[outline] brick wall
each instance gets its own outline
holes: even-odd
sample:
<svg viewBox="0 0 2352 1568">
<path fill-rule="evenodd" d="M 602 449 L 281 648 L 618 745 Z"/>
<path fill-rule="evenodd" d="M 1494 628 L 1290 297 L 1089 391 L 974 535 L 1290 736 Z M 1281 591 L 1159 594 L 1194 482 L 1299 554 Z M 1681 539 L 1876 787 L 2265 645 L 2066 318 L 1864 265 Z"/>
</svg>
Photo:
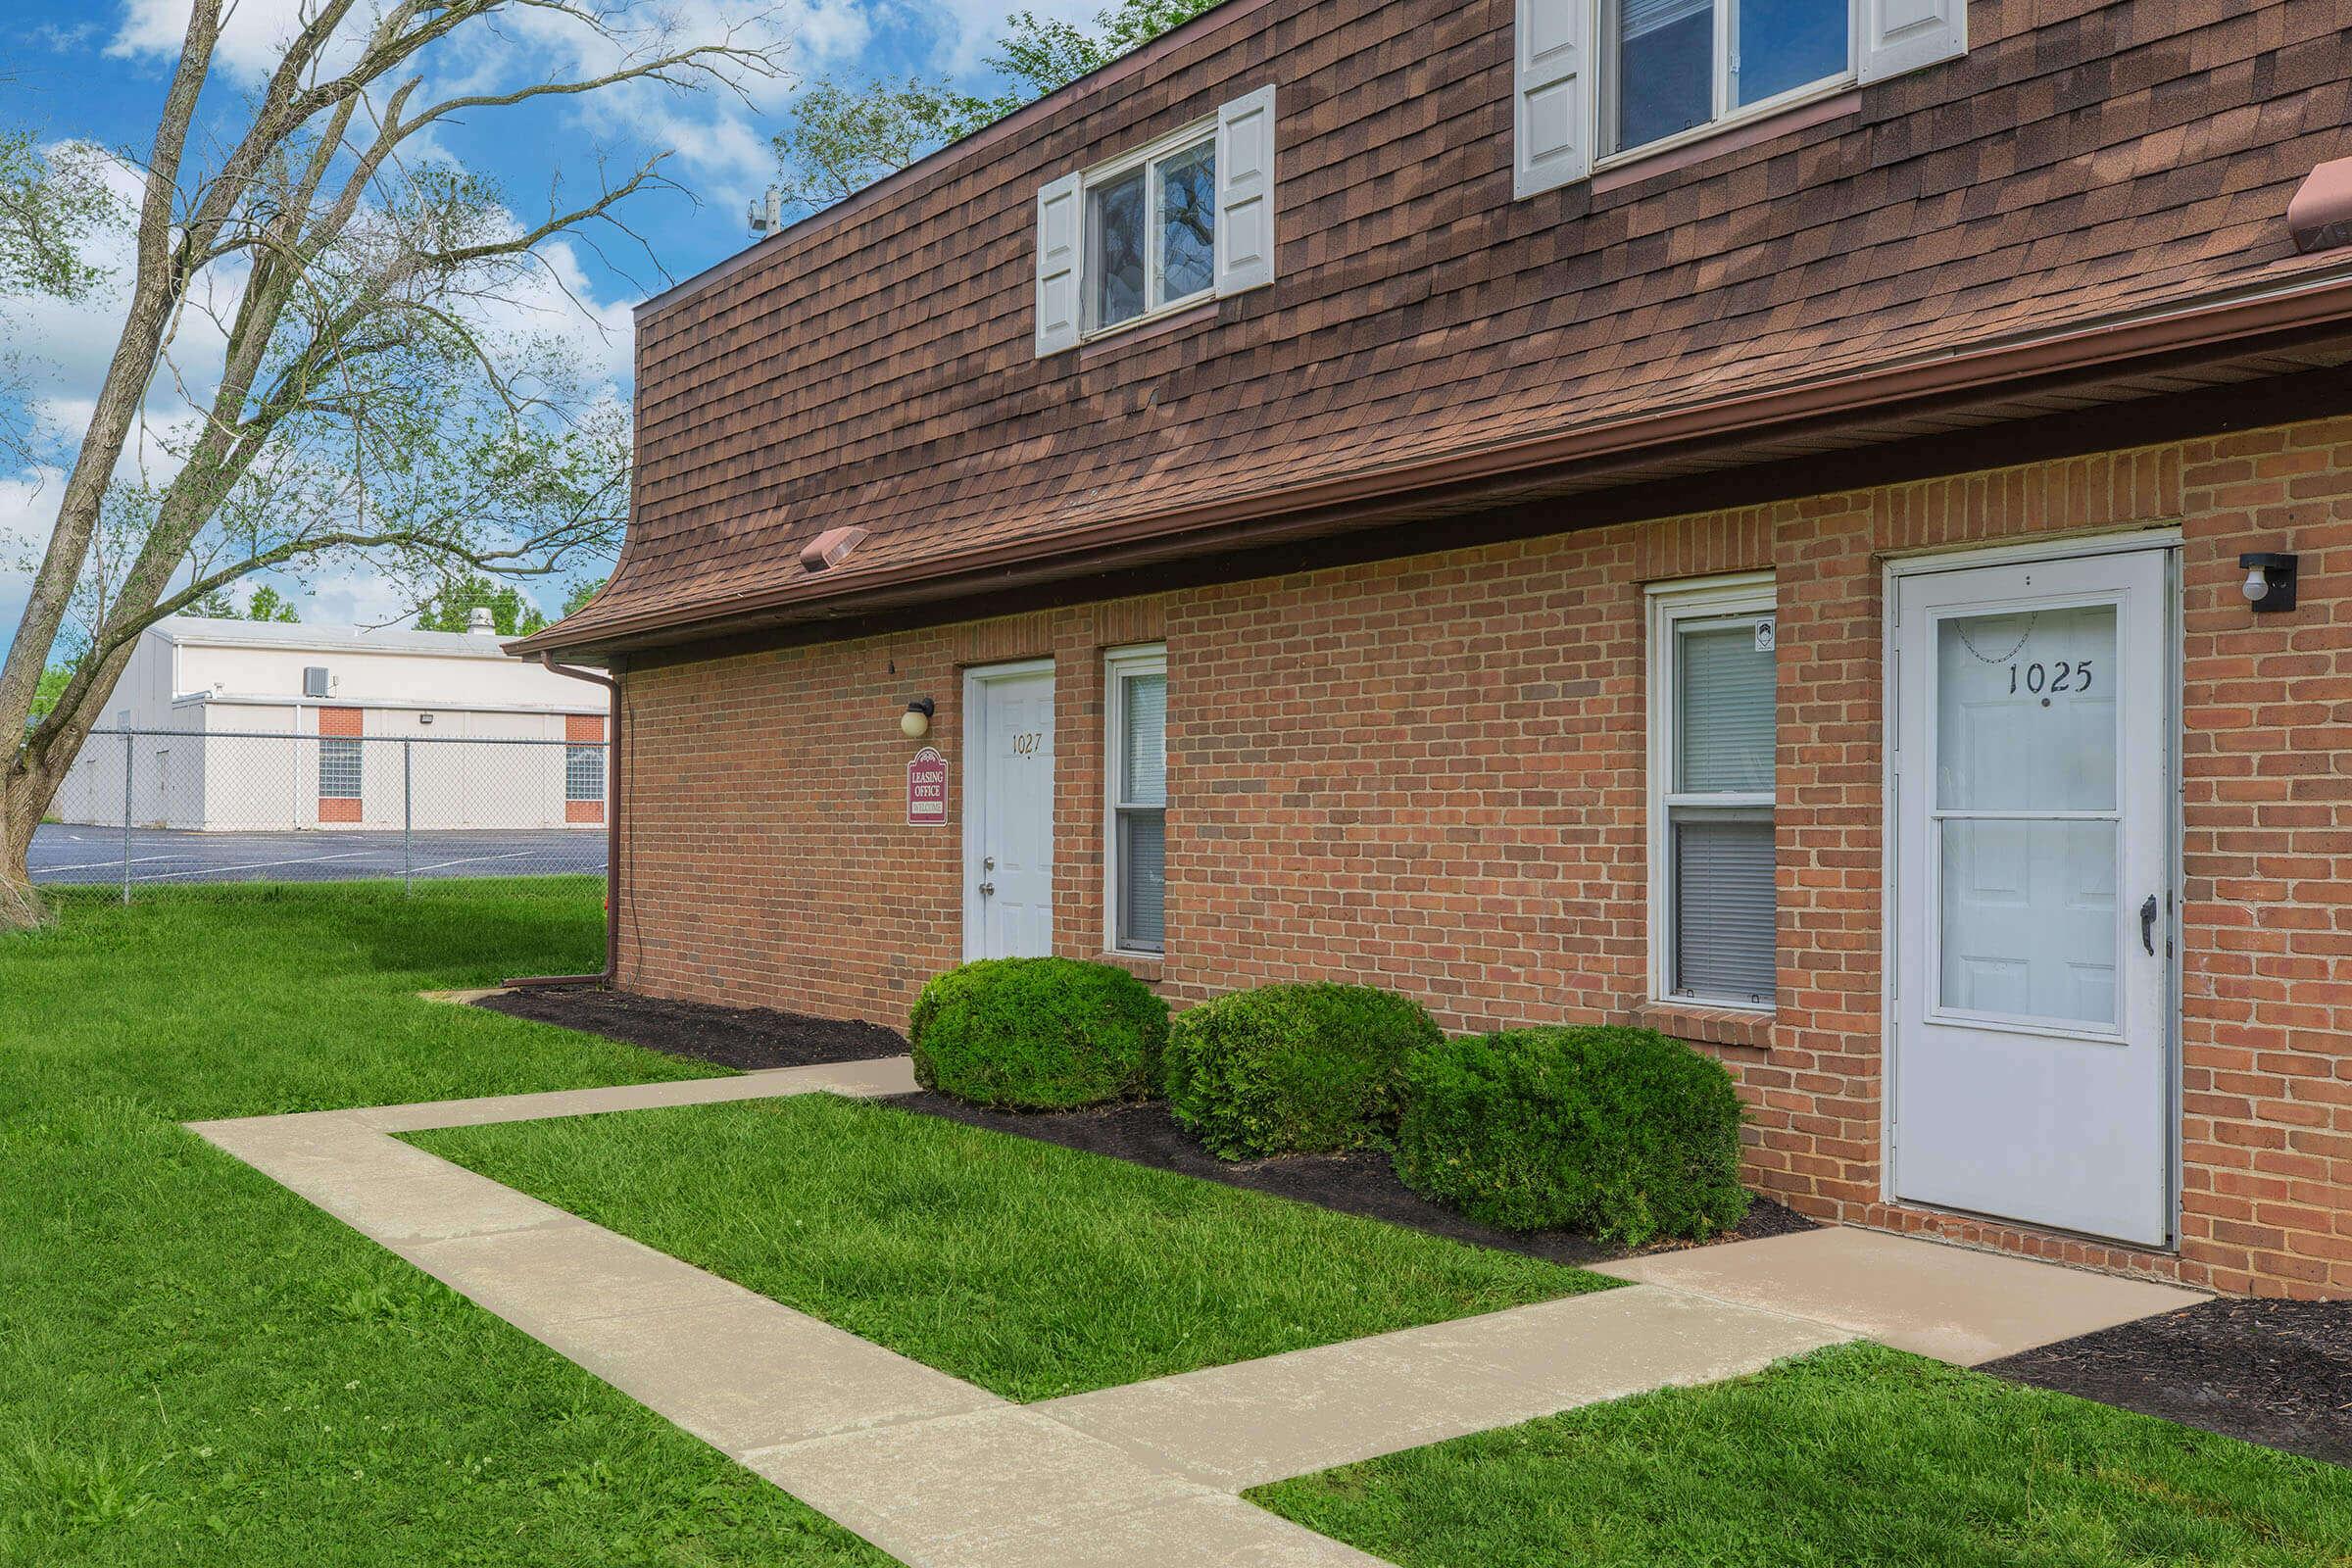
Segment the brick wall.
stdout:
<svg viewBox="0 0 2352 1568">
<path fill-rule="evenodd" d="M 960 957 L 960 669 L 995 661 L 1051 656 L 1056 661 L 1056 948 L 1089 956 L 1102 948 L 1102 650 L 1165 637 L 1170 660 L 1167 959 L 1135 965 L 1180 1004 L 1238 986 L 1300 977 L 1361 978 L 1418 994 L 1449 1028 L 1639 1017 L 1721 1053 L 1752 1101 L 1751 1176 L 1803 1211 L 2246 1292 L 2352 1295 L 2352 420 L 2335 420 L 1699 516 L 1631 524 L 970 624 L 632 672 L 621 963 L 627 983 L 659 993 L 900 1022 L 922 979 Z M 2156 1255 L 1880 1202 L 1881 571 L 1886 554 L 2078 529 L 2179 524 L 2185 533 L 2183 1233 L 2178 1253 Z M 1646 1005 L 1643 582 L 1768 566 L 1779 583 L 1781 997 L 1772 1021 Z M 952 761 L 950 826 L 905 826 L 903 710 L 919 695 L 938 703 L 931 740 Z M 2237 595 L 2236 553 L 2253 547 L 2302 553 L 2301 609 L 2256 619 Z"/>
</svg>

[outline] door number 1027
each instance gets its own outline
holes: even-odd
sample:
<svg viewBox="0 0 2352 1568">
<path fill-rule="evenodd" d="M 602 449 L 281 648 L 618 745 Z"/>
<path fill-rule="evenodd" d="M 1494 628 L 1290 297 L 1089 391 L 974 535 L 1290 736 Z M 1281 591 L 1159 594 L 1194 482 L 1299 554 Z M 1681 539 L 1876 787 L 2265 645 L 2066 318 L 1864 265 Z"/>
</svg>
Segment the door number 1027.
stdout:
<svg viewBox="0 0 2352 1568">
<path fill-rule="evenodd" d="M 2085 660 L 2079 662 L 2034 662 L 2028 664 L 2011 663 L 2008 667 L 2010 696 L 2024 691 L 2033 695 L 2086 692 L 2091 688 L 2093 676 L 2092 661 Z"/>
</svg>

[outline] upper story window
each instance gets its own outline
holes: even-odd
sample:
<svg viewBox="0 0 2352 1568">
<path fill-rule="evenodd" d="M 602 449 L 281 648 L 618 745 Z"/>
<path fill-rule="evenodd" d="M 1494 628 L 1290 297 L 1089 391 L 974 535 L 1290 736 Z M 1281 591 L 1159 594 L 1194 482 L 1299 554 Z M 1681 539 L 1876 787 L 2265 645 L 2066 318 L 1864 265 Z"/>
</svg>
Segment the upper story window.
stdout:
<svg viewBox="0 0 2352 1568">
<path fill-rule="evenodd" d="M 1604 152 L 1630 151 L 1849 76 L 1852 0 L 1604 0 Z"/>
<path fill-rule="evenodd" d="M 1041 357 L 1192 304 L 1271 284 L 1274 274 L 1275 93 L 1268 85 L 1219 107 L 1214 118 L 1041 186 L 1037 199 L 1035 351 Z"/>
<path fill-rule="evenodd" d="M 1524 197 L 1586 178 L 1596 163 L 1703 136 L 1713 127 L 1767 115 L 1855 83 L 1867 83 L 1961 56 L 1967 51 L 1966 0 L 1514 0 L 1514 195 Z"/>
<path fill-rule="evenodd" d="M 1120 164 L 1086 178 L 1087 246 L 1094 284 L 1088 306 L 1089 328 L 1099 330 L 1208 297 L 1213 287 L 1215 209 L 1215 135 L 1211 125 L 1171 151 Z"/>
</svg>

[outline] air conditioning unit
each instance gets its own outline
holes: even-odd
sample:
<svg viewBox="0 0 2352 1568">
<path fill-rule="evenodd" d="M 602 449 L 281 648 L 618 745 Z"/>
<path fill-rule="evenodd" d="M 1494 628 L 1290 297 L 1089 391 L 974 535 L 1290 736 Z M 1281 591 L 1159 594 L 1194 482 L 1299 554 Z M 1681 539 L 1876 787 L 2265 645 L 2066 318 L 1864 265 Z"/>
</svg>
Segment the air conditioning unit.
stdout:
<svg viewBox="0 0 2352 1568">
<path fill-rule="evenodd" d="M 307 666 L 303 673 L 303 692 L 306 697 L 322 698 L 330 696 L 330 685 L 329 670 L 323 666 Z"/>
</svg>

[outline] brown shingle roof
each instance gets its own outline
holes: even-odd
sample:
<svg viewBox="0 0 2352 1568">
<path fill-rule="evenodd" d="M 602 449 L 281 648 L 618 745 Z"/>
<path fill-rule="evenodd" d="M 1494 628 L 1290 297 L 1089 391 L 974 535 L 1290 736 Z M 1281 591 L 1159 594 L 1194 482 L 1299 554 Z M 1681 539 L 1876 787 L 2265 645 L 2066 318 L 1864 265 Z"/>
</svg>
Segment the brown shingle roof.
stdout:
<svg viewBox="0 0 2352 1568">
<path fill-rule="evenodd" d="M 634 529 L 612 588 L 532 647 L 580 647 L 785 596 L 815 599 L 974 555 L 1019 558 L 1203 508 L 1235 516 L 1316 487 L 1633 425 L 1645 417 L 1975 355 L 2081 326 L 2334 276 L 2344 255 L 2298 256 L 2282 214 L 2313 165 L 2352 150 L 2342 4 L 1977 0 L 1968 58 L 1861 90 L 1849 114 L 1634 181 L 1510 199 L 1509 0 L 1233 0 L 1147 52 L 776 238 L 647 310 L 637 338 L 640 449 Z M 1033 192 L 1042 181 L 1209 113 L 1216 103 L 1267 80 L 1279 83 L 1279 280 L 1170 326 L 1039 361 L 1029 347 Z M 801 546 L 836 526 L 870 534 L 843 567 L 811 578 L 798 565 Z"/>
</svg>

